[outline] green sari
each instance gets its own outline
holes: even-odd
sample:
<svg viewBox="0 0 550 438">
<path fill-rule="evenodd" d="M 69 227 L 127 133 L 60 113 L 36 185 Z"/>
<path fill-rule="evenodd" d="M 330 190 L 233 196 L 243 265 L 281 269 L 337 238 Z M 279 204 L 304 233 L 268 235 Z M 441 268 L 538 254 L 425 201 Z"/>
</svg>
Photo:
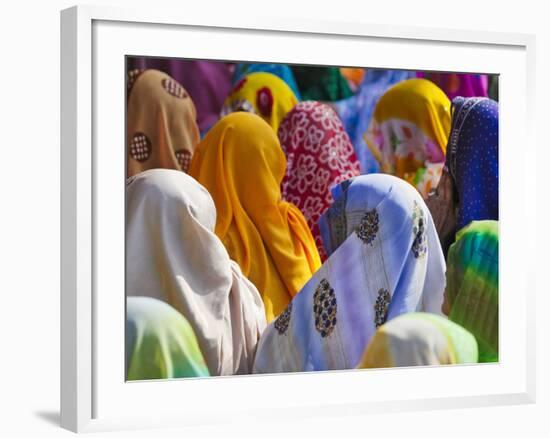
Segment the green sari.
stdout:
<svg viewBox="0 0 550 438">
<path fill-rule="evenodd" d="M 169 305 L 159 300 L 147 297 L 127 297 L 126 337 L 126 356 L 127 380 L 165 379 L 172 378 L 209 376 L 209 372 L 192 328 L 185 318 L 177 311 Z"/>
<path fill-rule="evenodd" d="M 449 319 L 464 327 L 476 337 L 479 349 L 479 362 L 498 362 L 498 310 L 499 292 L 498 273 L 499 239 L 498 221 L 474 221 L 457 233 L 456 242 L 450 247 L 447 263 L 447 275 L 446 298 L 450 308 Z"/>
</svg>

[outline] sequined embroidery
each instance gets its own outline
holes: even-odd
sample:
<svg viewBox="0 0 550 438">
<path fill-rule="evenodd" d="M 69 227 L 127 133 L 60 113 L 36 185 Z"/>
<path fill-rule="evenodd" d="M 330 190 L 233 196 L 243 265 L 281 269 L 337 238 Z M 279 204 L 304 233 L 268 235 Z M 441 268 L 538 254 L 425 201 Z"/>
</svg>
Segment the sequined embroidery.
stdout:
<svg viewBox="0 0 550 438">
<path fill-rule="evenodd" d="M 191 154 L 188 150 L 182 149 L 175 151 L 176 158 L 180 167 L 182 171 L 187 172 L 191 159 Z"/>
<path fill-rule="evenodd" d="M 412 251 L 416 259 L 422 257 L 426 254 L 427 249 L 426 226 L 426 220 L 424 212 L 415 200 L 414 204 L 412 217 L 413 221 L 413 236 L 414 238 L 412 246 Z"/>
<path fill-rule="evenodd" d="M 277 330 L 280 335 L 283 335 L 287 330 L 289 326 L 290 322 L 291 315 L 292 309 L 292 300 L 288 305 L 286 309 L 281 313 L 275 321 L 274 324 L 275 329 Z"/>
<path fill-rule="evenodd" d="M 333 331 L 337 321 L 336 317 L 337 309 L 337 304 L 334 290 L 326 279 L 322 279 L 314 292 L 313 301 L 313 309 L 316 328 L 323 338 L 328 337 Z"/>
<path fill-rule="evenodd" d="M 389 305 L 391 300 L 391 296 L 388 290 L 381 288 L 378 292 L 378 296 L 375 303 L 374 307 L 375 313 L 375 318 L 374 320 L 375 324 L 376 329 L 377 328 L 386 322 Z"/>
<path fill-rule="evenodd" d="M 457 113 L 453 116 L 450 139 L 449 140 L 447 150 L 447 154 L 449 166 L 449 170 L 454 179 L 455 178 L 456 170 L 456 156 L 457 152 L 459 135 L 470 111 L 479 103 L 488 99 L 480 97 L 466 99 L 461 97 L 458 97 L 453 100 L 453 108 Z"/>
<path fill-rule="evenodd" d="M 361 220 L 356 230 L 357 236 L 366 244 L 372 244 L 379 230 L 379 216 L 377 211 L 374 209 L 370 211 L 367 211 Z"/>
<path fill-rule="evenodd" d="M 137 79 L 145 70 L 136 68 L 129 71 L 127 75 L 127 89 L 129 92 L 132 88 L 134 84 Z"/>
<path fill-rule="evenodd" d="M 163 78 L 162 81 L 162 85 L 165 90 L 171 95 L 178 98 L 187 98 L 188 96 L 184 88 L 178 83 L 174 80 L 170 78 Z"/>
<path fill-rule="evenodd" d="M 141 163 L 145 162 L 151 154 L 152 146 L 151 142 L 145 134 L 139 132 L 134 134 L 130 144 L 130 156 L 134 159 Z"/>
</svg>

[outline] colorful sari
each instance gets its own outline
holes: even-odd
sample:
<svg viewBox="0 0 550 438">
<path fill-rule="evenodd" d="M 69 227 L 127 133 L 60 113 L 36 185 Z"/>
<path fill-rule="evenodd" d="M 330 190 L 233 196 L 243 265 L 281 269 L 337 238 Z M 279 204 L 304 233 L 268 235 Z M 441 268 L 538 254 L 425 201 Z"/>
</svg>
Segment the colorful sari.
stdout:
<svg viewBox="0 0 550 438">
<path fill-rule="evenodd" d="M 183 315 L 192 327 L 211 375 L 229 375 L 250 373 L 258 339 L 266 324 L 264 307 L 257 289 L 245 278 L 237 264 L 231 260 L 221 241 L 214 233 L 216 210 L 212 198 L 206 189 L 185 173 L 167 169 L 154 169 L 139 174 L 129 179 L 127 186 L 126 269 L 126 296 L 143 296 L 165 301 Z"/>
<path fill-rule="evenodd" d="M 293 65 L 291 67 L 303 100 L 327 101 L 331 102 L 343 99 L 354 95 L 346 79 L 341 73 L 339 67 L 305 66 L 299 66 Z"/>
<path fill-rule="evenodd" d="M 346 99 L 334 103 L 335 108 L 343 123 L 345 128 L 351 139 L 357 156 L 360 162 L 362 173 L 375 173 L 379 171 L 379 166 L 378 162 L 370 151 L 364 138 L 364 134 L 367 130 L 370 124 L 375 107 L 381 96 L 393 85 L 414 76 L 413 72 L 397 70 L 388 70 L 366 69 L 364 77 L 355 95 Z"/>
<path fill-rule="evenodd" d="M 356 93 L 356 91 L 363 80 L 365 75 L 365 68 L 341 67 L 340 70 L 341 75 L 347 80 L 351 90 Z"/>
<path fill-rule="evenodd" d="M 365 135 L 365 140 L 374 156 L 379 163 L 381 172 L 392 174 L 406 180 L 415 186 L 425 199 L 432 188 L 437 187 L 445 161 L 445 152 L 450 130 L 450 101 L 438 87 L 426 79 L 409 79 L 393 86 L 383 95 L 377 104 L 368 130 Z"/>
<path fill-rule="evenodd" d="M 498 144 L 499 128 L 499 107 L 498 103 L 487 98 L 464 98 L 458 97 L 453 100 L 452 107 L 452 129 L 447 152 L 447 166 L 454 183 L 458 202 L 457 221 L 457 229 L 462 228 L 474 220 L 498 220 L 499 216 L 498 198 L 499 194 Z"/>
<path fill-rule="evenodd" d="M 171 76 L 186 89 L 195 104 L 197 112 L 197 121 L 201 132 L 204 133 L 219 119 L 219 115 L 225 99 L 231 88 L 231 79 L 233 72 L 233 66 L 228 63 L 217 61 L 194 61 L 170 58 L 127 57 L 128 83 L 130 88 L 132 81 L 145 69 L 157 69 Z"/>
<path fill-rule="evenodd" d="M 386 323 L 379 328 L 367 347 L 358 368 L 374 368 L 447 365 L 477 363 L 478 359 L 478 349 L 475 337 L 461 326 L 438 315 L 418 312 L 402 315 Z"/>
<path fill-rule="evenodd" d="M 157 70 L 146 70 L 136 80 L 131 91 L 128 102 L 127 125 L 127 176 L 131 176 L 148 169 L 161 168 L 179 170 L 186 172 L 194 150 L 200 139 L 199 130 L 196 121 L 196 113 L 194 104 L 186 90 L 171 77 Z"/>
<path fill-rule="evenodd" d="M 186 319 L 172 307 L 162 301 L 146 297 L 127 297 L 126 333 L 126 356 L 127 380 L 166 379 L 188 377 L 198 377 L 209 376 L 209 372 L 192 328 Z"/>
<path fill-rule="evenodd" d="M 280 125 L 278 133 L 282 148 L 287 158 L 287 170 L 281 186 L 283 199 L 296 205 L 303 213 L 313 234 L 322 262 L 326 259 L 317 223 L 321 215 L 332 203 L 331 187 L 360 173 L 359 164 L 352 145 L 336 113 L 327 105 L 311 101 L 300 103 L 291 110 Z"/>
<path fill-rule="evenodd" d="M 344 183 L 351 198 L 363 201 L 361 211 L 356 211 L 356 223 L 340 246 L 334 250 L 323 265 L 292 300 L 286 309 L 263 333 L 259 343 L 254 366 L 254 373 L 266 373 L 347 369 L 357 367 L 367 345 L 379 326 L 404 313 L 419 311 L 440 313 L 445 285 L 445 263 L 437 235 L 429 212 L 419 193 L 409 184 L 393 176 L 380 174 L 360 175 Z"/>
<path fill-rule="evenodd" d="M 192 162 L 189 173 L 211 193 L 218 212 L 215 231 L 226 247 L 232 259 L 239 264 L 243 272 L 256 286 L 262 296 L 268 321 L 282 312 L 290 300 L 321 265 L 315 242 L 306 221 L 299 209 L 290 203 L 282 201 L 280 187 L 286 168 L 286 159 L 276 135 L 266 122 L 256 115 L 245 112 L 237 112 L 222 118 L 209 132 L 198 146 Z"/>
<path fill-rule="evenodd" d="M 223 116 L 236 112 L 242 111 L 252 113 L 260 116 L 277 132 L 280 123 L 285 116 L 298 102 L 298 100 L 290 88 L 283 80 L 271 73 L 257 72 L 243 77 L 234 87 L 225 101 L 221 114 Z"/>
<path fill-rule="evenodd" d="M 297 100 L 301 100 L 301 96 L 292 71 L 290 67 L 286 64 L 262 63 L 238 63 L 236 66 L 233 78 L 233 84 L 238 83 L 243 77 L 255 72 L 263 72 L 272 74 L 283 80 L 290 88 L 294 94 Z"/>
<path fill-rule="evenodd" d="M 448 98 L 451 100 L 458 96 L 465 97 L 488 97 L 489 79 L 488 75 L 482 74 L 450 73 L 428 72 L 418 72 L 417 77 L 427 79 L 431 81 L 444 91 Z"/>
<path fill-rule="evenodd" d="M 498 278 L 499 234 L 497 221 L 474 221 L 457 233 L 456 242 L 450 247 L 448 257 L 447 282 L 445 297 L 450 310 L 448 318 L 468 330 L 476 337 L 479 348 L 479 362 L 498 362 L 499 340 L 498 319 L 499 287 Z"/>
</svg>

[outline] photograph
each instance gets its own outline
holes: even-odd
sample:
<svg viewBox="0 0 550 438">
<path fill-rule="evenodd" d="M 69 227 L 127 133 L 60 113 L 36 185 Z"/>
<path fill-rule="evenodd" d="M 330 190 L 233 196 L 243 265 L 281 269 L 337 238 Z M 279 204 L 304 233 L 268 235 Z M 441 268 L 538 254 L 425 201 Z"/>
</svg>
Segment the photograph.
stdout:
<svg viewBox="0 0 550 438">
<path fill-rule="evenodd" d="M 480 72 L 413 71 L 372 67 L 310 65 L 174 58 L 127 55 L 125 60 L 126 138 L 125 204 L 125 267 L 126 291 L 125 360 L 126 381 L 346 370 L 357 372 L 382 368 L 499 363 L 499 75 Z"/>
</svg>

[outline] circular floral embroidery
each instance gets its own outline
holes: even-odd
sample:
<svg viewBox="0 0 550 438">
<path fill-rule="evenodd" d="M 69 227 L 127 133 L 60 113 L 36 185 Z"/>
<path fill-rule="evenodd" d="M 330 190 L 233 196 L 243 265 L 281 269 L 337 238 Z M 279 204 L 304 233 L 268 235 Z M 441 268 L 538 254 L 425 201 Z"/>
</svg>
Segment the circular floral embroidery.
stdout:
<svg viewBox="0 0 550 438">
<path fill-rule="evenodd" d="M 260 112 L 263 116 L 267 117 L 271 116 L 273 104 L 273 97 L 271 92 L 268 87 L 264 87 L 257 90 L 256 104 Z"/>
<path fill-rule="evenodd" d="M 379 216 L 377 211 L 375 209 L 366 212 L 362 218 L 360 223 L 356 230 L 357 236 L 366 244 L 372 244 L 379 230 Z"/>
<path fill-rule="evenodd" d="M 171 78 L 162 78 L 162 84 L 163 88 L 171 95 L 178 98 L 187 98 L 188 95 L 183 87 L 177 82 Z"/>
<path fill-rule="evenodd" d="M 151 154 L 152 148 L 152 143 L 145 134 L 139 132 L 134 134 L 130 144 L 130 156 L 134 159 L 141 163 L 145 162 L 149 158 Z"/>
<path fill-rule="evenodd" d="M 424 212 L 415 200 L 414 204 L 412 217 L 413 221 L 413 236 L 414 238 L 412 246 L 412 251 L 416 259 L 422 257 L 426 254 L 427 249 L 426 226 L 426 221 L 425 217 Z"/>
<path fill-rule="evenodd" d="M 191 159 L 191 154 L 188 150 L 182 149 L 175 151 L 175 153 L 178 163 L 179 164 L 182 171 L 187 172 Z"/>
<path fill-rule="evenodd" d="M 376 329 L 377 328 L 386 322 L 389 305 L 391 300 L 391 296 L 388 290 L 381 288 L 378 292 L 378 296 L 374 306 L 375 316 L 374 320 L 375 324 Z"/>
<path fill-rule="evenodd" d="M 324 338 L 330 335 L 333 331 L 336 324 L 337 303 L 334 290 L 326 279 L 322 279 L 314 292 L 313 301 L 313 309 L 316 329 L 321 335 Z"/>
<path fill-rule="evenodd" d="M 284 334 L 287 330 L 289 326 L 292 309 L 292 300 L 288 305 L 287 307 L 279 316 L 275 321 L 274 324 L 275 329 L 277 330 L 280 335 Z"/>
</svg>

